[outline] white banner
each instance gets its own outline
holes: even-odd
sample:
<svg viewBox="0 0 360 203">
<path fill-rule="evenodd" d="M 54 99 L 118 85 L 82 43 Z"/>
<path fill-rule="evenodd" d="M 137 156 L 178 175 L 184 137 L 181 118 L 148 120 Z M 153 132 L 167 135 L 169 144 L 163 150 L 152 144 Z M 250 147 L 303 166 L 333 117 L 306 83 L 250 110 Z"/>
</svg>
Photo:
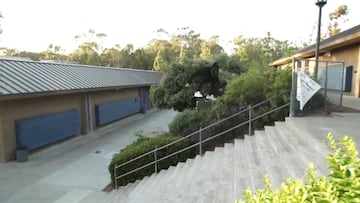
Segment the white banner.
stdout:
<svg viewBox="0 0 360 203">
<path fill-rule="evenodd" d="M 300 110 L 303 110 L 303 108 L 305 105 L 318 90 L 321 89 L 321 86 L 304 73 L 303 69 L 302 71 L 298 71 L 297 78 L 297 95 L 296 97 L 299 102 L 300 100 Z"/>
</svg>

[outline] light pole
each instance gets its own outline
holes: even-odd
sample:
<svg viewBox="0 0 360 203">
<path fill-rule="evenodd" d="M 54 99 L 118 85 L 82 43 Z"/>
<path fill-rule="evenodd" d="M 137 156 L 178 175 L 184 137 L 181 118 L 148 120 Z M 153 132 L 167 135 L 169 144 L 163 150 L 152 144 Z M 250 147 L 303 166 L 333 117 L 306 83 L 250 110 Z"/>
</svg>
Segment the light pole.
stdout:
<svg viewBox="0 0 360 203">
<path fill-rule="evenodd" d="M 315 64 L 314 75 L 315 79 L 317 79 L 318 69 L 319 51 L 320 44 L 321 26 L 321 22 L 322 8 L 327 2 L 327 0 L 316 0 L 315 3 L 319 8 L 318 24 L 317 35 L 316 45 L 315 56 Z"/>
</svg>

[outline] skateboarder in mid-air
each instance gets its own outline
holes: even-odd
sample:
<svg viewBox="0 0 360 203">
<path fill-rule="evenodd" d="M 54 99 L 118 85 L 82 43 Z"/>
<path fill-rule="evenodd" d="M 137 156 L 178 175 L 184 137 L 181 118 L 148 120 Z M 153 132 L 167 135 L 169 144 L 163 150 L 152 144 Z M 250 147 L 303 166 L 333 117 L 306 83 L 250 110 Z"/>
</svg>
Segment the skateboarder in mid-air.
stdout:
<svg viewBox="0 0 360 203">
<path fill-rule="evenodd" d="M 214 93 L 219 90 L 215 89 L 218 88 L 220 84 L 219 76 L 218 75 L 219 71 L 219 67 L 217 63 L 215 63 L 211 66 L 205 67 L 203 67 L 194 72 L 191 76 L 187 84 L 186 83 L 186 87 L 190 87 L 190 84 L 194 84 L 195 86 L 196 91 L 194 95 L 194 97 L 204 97 L 201 93 L 201 89 L 204 84 L 211 83 L 211 92 L 212 94 L 207 96 L 207 98 L 211 99 L 215 99 L 214 97 Z"/>
</svg>

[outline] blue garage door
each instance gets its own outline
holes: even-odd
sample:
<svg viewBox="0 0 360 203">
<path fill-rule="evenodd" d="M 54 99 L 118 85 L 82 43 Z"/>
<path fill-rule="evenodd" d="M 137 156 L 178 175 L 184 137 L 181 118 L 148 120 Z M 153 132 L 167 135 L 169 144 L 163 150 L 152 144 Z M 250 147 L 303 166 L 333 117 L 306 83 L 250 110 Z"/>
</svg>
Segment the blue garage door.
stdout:
<svg viewBox="0 0 360 203">
<path fill-rule="evenodd" d="M 133 114 L 140 112 L 141 108 L 141 102 L 139 97 L 135 97 L 137 98 L 132 98 L 115 101 L 101 104 L 95 106 L 96 121 L 96 125 L 99 126 L 115 121 Z"/>
<path fill-rule="evenodd" d="M 17 147 L 20 148 L 35 149 L 60 140 L 76 135 L 80 134 L 80 114 L 79 110 L 71 110 L 63 112 L 55 113 L 16 120 L 16 127 Z"/>
</svg>

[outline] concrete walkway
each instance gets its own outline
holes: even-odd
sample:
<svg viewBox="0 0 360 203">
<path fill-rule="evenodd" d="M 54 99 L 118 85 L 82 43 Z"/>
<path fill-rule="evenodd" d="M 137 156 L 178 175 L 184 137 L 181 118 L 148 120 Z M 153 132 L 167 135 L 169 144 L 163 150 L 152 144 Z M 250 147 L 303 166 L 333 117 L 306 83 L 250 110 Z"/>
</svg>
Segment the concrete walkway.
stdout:
<svg viewBox="0 0 360 203">
<path fill-rule="evenodd" d="M 168 131 L 168 125 L 177 113 L 173 111 L 164 111 L 152 110 L 145 114 L 138 114 L 95 131 L 85 136 L 79 136 L 35 153 L 29 155 L 29 161 L 21 163 L 16 162 L 4 163 L 0 163 L 0 202 L 12 202 L 43 203 L 50 202 L 63 203 L 78 202 L 88 196 L 104 195 L 102 191 L 110 182 L 110 177 L 107 168 L 113 154 L 125 147 L 137 139 L 133 132 L 143 130 L 146 134 L 158 131 Z"/>
<path fill-rule="evenodd" d="M 343 107 L 351 108 L 352 109 L 359 110 L 360 112 L 360 98 L 354 96 L 350 96 L 345 94 L 343 96 L 342 103 Z M 339 105 L 340 103 L 340 93 L 336 91 L 331 91 L 330 89 L 327 93 L 327 96 L 330 101 L 335 105 Z"/>
</svg>

